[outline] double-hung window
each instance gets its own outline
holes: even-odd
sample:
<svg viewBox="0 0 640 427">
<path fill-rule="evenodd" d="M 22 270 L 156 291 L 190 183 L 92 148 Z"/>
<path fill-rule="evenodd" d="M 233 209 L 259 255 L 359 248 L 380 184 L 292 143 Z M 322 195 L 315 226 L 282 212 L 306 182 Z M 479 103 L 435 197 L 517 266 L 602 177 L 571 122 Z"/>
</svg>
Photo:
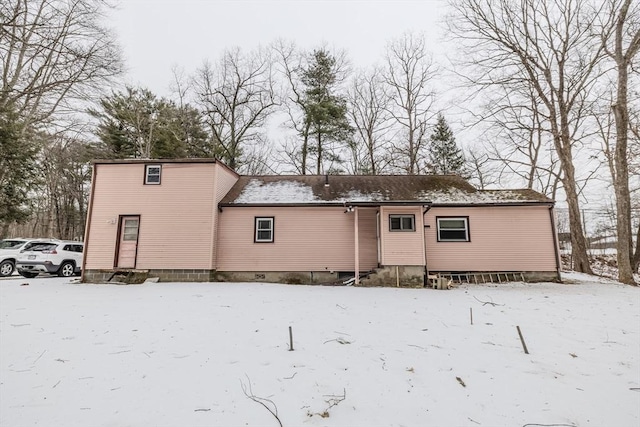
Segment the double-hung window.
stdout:
<svg viewBox="0 0 640 427">
<path fill-rule="evenodd" d="M 468 217 L 437 217 L 437 221 L 438 241 L 443 242 L 466 242 L 470 241 L 468 221 Z"/>
<path fill-rule="evenodd" d="M 389 227 L 390 231 L 415 231 L 415 215 L 389 215 Z"/>
<path fill-rule="evenodd" d="M 274 217 L 255 217 L 255 228 L 254 241 L 257 243 L 270 243 L 274 241 Z"/>
<path fill-rule="evenodd" d="M 159 185 L 161 182 L 161 165 L 145 165 L 145 177 L 144 184 L 152 184 Z"/>
</svg>

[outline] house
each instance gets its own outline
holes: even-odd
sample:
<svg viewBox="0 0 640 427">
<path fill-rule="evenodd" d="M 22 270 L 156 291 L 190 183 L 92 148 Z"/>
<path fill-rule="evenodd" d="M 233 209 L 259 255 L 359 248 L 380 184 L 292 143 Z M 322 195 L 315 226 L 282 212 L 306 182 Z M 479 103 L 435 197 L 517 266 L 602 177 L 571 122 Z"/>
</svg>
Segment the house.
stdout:
<svg viewBox="0 0 640 427">
<path fill-rule="evenodd" d="M 439 274 L 498 280 L 512 273 L 530 280 L 558 280 L 560 268 L 553 212 L 554 201 L 532 190 L 479 190 L 458 176 L 357 176 L 346 175 L 296 176 L 240 176 L 221 162 L 211 159 L 183 160 L 126 160 L 95 161 L 86 232 L 83 281 L 104 281 L 117 271 L 143 270 L 163 280 L 207 281 L 212 280 L 306 283 L 330 283 L 352 277 L 357 285 L 423 286 L 427 275 Z"/>
</svg>

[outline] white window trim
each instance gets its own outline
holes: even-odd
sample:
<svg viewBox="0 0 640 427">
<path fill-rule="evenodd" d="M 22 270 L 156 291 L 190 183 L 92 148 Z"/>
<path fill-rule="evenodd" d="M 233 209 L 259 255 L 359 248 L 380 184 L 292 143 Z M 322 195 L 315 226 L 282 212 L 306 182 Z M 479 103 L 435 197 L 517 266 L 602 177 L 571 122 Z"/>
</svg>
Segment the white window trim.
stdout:
<svg viewBox="0 0 640 427">
<path fill-rule="evenodd" d="M 415 215 L 413 214 L 389 214 L 389 231 L 392 232 L 412 232 L 416 231 L 416 224 Z M 406 229 L 402 228 L 402 223 L 403 225 L 402 219 L 408 217 L 412 218 L 412 224 L 414 226 L 410 229 Z M 393 229 L 391 225 L 391 219 L 393 218 L 400 218 L 400 229 Z"/>
<path fill-rule="evenodd" d="M 274 217 L 255 217 L 254 228 L 254 243 L 273 243 L 274 239 Z M 270 239 L 261 239 L 257 236 L 259 236 L 259 231 L 270 231 Z M 259 223 L 263 221 L 268 221 L 270 225 L 269 229 L 264 228 L 260 229 L 258 227 Z"/>
<path fill-rule="evenodd" d="M 437 240 L 440 242 L 470 242 L 469 229 L 469 224 L 468 217 L 441 217 L 437 219 Z M 441 230 L 440 222 L 443 220 L 445 221 L 452 220 L 460 220 L 464 221 L 465 239 L 442 239 L 440 234 Z M 454 229 L 457 230 L 462 230 L 460 229 Z"/>
<path fill-rule="evenodd" d="M 157 164 L 148 164 L 146 165 L 145 166 L 145 175 L 144 184 L 147 185 L 161 185 L 162 166 Z M 150 168 L 158 168 L 159 172 L 157 175 L 155 174 L 151 175 L 149 172 Z M 156 182 L 149 181 L 149 176 L 156 176 L 158 177 L 158 181 Z"/>
</svg>

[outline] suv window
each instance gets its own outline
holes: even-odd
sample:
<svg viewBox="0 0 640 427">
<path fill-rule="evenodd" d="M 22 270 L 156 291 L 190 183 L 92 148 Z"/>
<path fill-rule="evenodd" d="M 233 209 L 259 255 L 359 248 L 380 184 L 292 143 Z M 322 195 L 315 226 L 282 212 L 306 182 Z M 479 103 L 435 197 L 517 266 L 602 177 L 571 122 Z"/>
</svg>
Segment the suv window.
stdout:
<svg viewBox="0 0 640 427">
<path fill-rule="evenodd" d="M 83 246 L 82 245 L 74 244 L 68 244 L 63 247 L 63 250 L 68 251 L 80 253 L 82 253 Z"/>
<path fill-rule="evenodd" d="M 16 240 L 4 240 L 0 241 L 0 249 L 12 249 L 17 247 L 24 243 L 24 241 Z"/>
<path fill-rule="evenodd" d="M 31 247 L 29 248 L 24 248 L 33 251 L 50 251 L 55 249 L 57 245 L 58 244 L 52 243 L 33 243 Z"/>
</svg>

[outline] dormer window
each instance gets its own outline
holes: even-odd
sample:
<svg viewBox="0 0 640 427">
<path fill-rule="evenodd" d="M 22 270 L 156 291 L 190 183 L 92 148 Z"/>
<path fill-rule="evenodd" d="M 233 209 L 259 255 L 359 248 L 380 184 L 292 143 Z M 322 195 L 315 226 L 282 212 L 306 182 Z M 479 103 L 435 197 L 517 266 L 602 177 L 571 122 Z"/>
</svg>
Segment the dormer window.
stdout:
<svg viewBox="0 0 640 427">
<path fill-rule="evenodd" d="M 145 165 L 145 179 L 143 183 L 153 185 L 159 185 L 161 182 L 161 165 Z"/>
</svg>

